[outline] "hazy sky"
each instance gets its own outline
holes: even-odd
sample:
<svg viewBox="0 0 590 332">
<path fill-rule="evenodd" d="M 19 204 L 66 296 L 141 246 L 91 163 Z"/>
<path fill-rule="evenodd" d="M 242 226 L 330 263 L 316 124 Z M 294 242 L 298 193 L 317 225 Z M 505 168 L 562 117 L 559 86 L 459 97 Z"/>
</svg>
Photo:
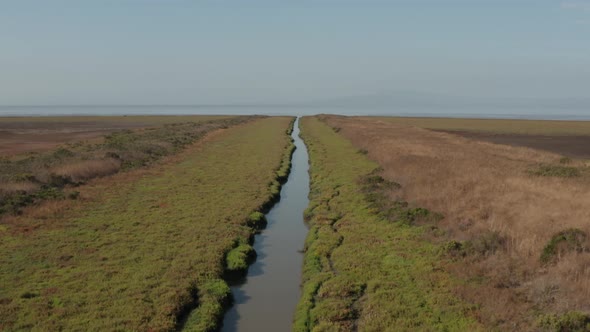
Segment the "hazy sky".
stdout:
<svg viewBox="0 0 590 332">
<path fill-rule="evenodd" d="M 353 0 L 229 1 L 133 0 L 18 0 L 10 1 L 0 0 L 0 105 L 33 104 L 186 104 L 252 102 L 283 102 L 401 91 L 441 93 L 460 96 L 588 97 L 590 89 L 590 1 L 529 0 L 415 0 L 401 1 Z"/>
</svg>

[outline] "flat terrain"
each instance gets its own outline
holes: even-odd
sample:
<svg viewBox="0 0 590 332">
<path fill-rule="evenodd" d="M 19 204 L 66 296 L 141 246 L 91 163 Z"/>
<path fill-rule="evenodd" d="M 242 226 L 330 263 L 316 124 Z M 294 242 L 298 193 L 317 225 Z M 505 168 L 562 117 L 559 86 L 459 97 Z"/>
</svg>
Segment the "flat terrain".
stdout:
<svg viewBox="0 0 590 332">
<path fill-rule="evenodd" d="M 174 122 L 185 118 L 181 117 L 142 118 L 137 116 L 131 123 L 126 117 L 102 119 L 102 121 L 90 121 L 91 118 L 79 122 L 74 118 L 63 118 L 64 121 L 44 122 L 37 118 L 31 118 L 31 122 L 11 121 L 7 125 L 22 131 L 29 127 L 34 128 L 38 125 L 44 128 L 52 128 L 53 132 L 45 135 L 55 140 L 44 148 L 60 143 L 57 147 L 43 152 L 32 152 L 9 155 L 0 155 L 0 215 L 8 213 L 19 213 L 24 207 L 35 204 L 48 198 L 64 198 L 68 191 L 93 179 L 152 165 L 164 157 L 177 153 L 187 146 L 202 138 L 206 133 L 222 128 L 226 128 L 258 118 L 242 115 L 241 117 L 198 117 L 186 118 L 187 122 Z M 97 135 L 104 132 L 81 131 L 76 134 L 69 133 L 63 134 L 74 141 L 65 143 L 60 140 L 64 137 L 58 132 L 71 129 L 74 125 L 78 128 L 91 128 L 111 125 L 109 133 L 90 140 L 80 140 L 80 136 Z M 23 151 L 32 145 L 20 135 L 17 141 L 24 146 Z M 119 129 L 141 124 L 150 126 L 132 129 Z M 32 135 L 39 139 L 39 131 L 34 131 Z M 75 189 L 69 194 L 76 195 Z"/>
<path fill-rule="evenodd" d="M 590 159 L 590 121 L 562 121 L 540 120 L 515 120 L 491 119 L 431 118 L 375 117 L 379 120 L 397 125 L 417 127 L 455 134 L 468 138 L 492 143 L 526 147 L 548 151 L 572 158 Z"/>
<path fill-rule="evenodd" d="M 448 253 L 441 258 L 440 268 L 462 281 L 452 292 L 463 300 L 478 307 L 471 315 L 487 329 L 547 331 L 584 330 L 589 321 L 590 259 L 588 237 L 590 233 L 590 174 L 587 161 L 541 150 L 515 146 L 495 144 L 423 128 L 434 128 L 438 130 L 464 130 L 476 120 L 419 120 L 325 116 L 323 120 L 342 136 L 348 138 L 356 149 L 384 168 L 381 174 L 386 180 L 400 184 L 400 188 L 389 195 L 391 202 L 408 202 L 410 206 L 425 208 L 441 215 L 440 221 L 416 222 L 415 227 L 426 231 L 420 239 Z M 524 132 L 537 136 L 564 135 L 570 131 L 582 134 L 589 123 L 537 122 L 502 120 L 477 120 L 472 129 L 481 132 Z M 499 122 L 503 125 L 493 129 Z"/>
<path fill-rule="evenodd" d="M 586 136 L 590 135 L 590 121 L 567 121 L 545 120 L 524 120 L 502 119 L 474 119 L 452 118 L 429 118 L 423 117 L 419 118 L 403 117 L 362 117 L 360 118 L 378 120 L 394 124 L 400 126 L 410 126 L 436 130 L 459 131 L 498 133 L 506 134 L 549 135 Z"/>
<path fill-rule="evenodd" d="M 519 146 L 548 151 L 572 158 L 590 159 L 590 133 L 586 136 L 579 136 L 567 135 L 567 136 L 551 134 L 546 135 L 518 134 L 506 134 L 482 132 L 460 131 L 446 131 L 446 132 L 468 138 L 478 140 L 489 142 L 497 144 L 502 144 L 514 146 Z"/>
<path fill-rule="evenodd" d="M 38 152 L 50 150 L 62 144 L 86 140 L 99 139 L 104 135 L 123 130 L 156 127 L 171 123 L 194 122 L 201 122 L 229 118 L 225 116 L 110 116 L 101 117 L 94 116 L 86 117 L 0 117 L 0 156 L 9 156 L 29 152 Z"/>
<path fill-rule="evenodd" d="M 0 221 L 0 330 L 28 330 L 47 331 L 70 330 L 99 331 L 131 330 L 150 331 L 169 331 L 183 326 L 186 330 L 205 331 L 215 326 L 228 300 L 229 288 L 222 278 L 225 268 L 245 265 L 243 252 L 248 252 L 248 240 L 253 233 L 251 212 L 260 210 L 278 191 L 278 178 L 283 176 L 289 161 L 291 141 L 287 134 L 292 118 L 260 118 L 226 129 L 217 129 L 179 154 L 169 156 L 157 164 L 95 180 L 77 188 L 81 192 L 76 200 L 47 200 L 36 206 L 28 207 L 18 216 L 6 215 Z"/>
<path fill-rule="evenodd" d="M 311 184 L 310 205 L 305 215 L 311 226 L 306 244 L 303 281 L 303 294 L 296 314 L 294 330 L 302 331 L 471 331 L 480 329 L 478 323 L 468 314 L 474 309 L 451 292 L 456 283 L 449 273 L 444 271 L 438 245 L 421 240 L 426 230 L 403 223 L 400 219 L 409 220 L 423 213 L 409 206 L 390 204 L 387 197 L 399 189 L 395 184 L 386 181 L 375 172 L 378 164 L 370 160 L 346 139 L 316 117 L 304 117 L 301 124 L 303 138 L 309 150 Z M 399 213 L 400 221 L 392 220 L 393 214 Z M 349 123 L 337 122 L 342 125 Z"/>
</svg>

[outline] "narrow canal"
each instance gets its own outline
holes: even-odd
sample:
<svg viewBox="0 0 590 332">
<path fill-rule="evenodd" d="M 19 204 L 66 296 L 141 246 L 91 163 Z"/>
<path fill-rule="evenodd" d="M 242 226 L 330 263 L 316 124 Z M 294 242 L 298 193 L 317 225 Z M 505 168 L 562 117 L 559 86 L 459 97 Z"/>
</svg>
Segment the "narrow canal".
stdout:
<svg viewBox="0 0 590 332">
<path fill-rule="evenodd" d="M 308 230 L 303 219 L 303 213 L 308 204 L 309 183 L 307 150 L 303 142 L 299 137 L 299 118 L 295 123 L 292 135 L 296 149 L 293 155 L 291 172 L 281 191 L 281 199 L 266 216 L 268 223 L 267 227 L 255 239 L 254 248 L 258 254 L 256 262 L 249 267 L 247 276 L 243 283 L 231 287 L 234 298 L 234 304 L 226 314 L 224 318 L 222 330 L 226 332 L 235 331 L 290 331 L 295 309 L 300 296 L 300 287 L 303 256 L 302 251 Z"/>
</svg>

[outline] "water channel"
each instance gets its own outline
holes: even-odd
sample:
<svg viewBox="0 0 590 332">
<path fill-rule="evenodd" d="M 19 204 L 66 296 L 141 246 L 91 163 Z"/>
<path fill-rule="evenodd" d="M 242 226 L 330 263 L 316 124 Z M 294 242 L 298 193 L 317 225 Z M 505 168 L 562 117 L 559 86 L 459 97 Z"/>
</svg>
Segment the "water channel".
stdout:
<svg viewBox="0 0 590 332">
<path fill-rule="evenodd" d="M 245 332 L 264 331 L 290 331 L 296 306 L 300 296 L 301 273 L 303 257 L 302 251 L 308 230 L 303 219 L 303 213 L 308 204 L 309 183 L 307 150 L 303 142 L 299 137 L 299 118 L 295 123 L 292 135 L 296 149 L 292 158 L 292 168 L 287 181 L 282 187 L 280 200 L 267 214 L 268 225 L 255 239 L 254 248 L 257 253 L 257 259 L 249 268 L 247 277 L 238 284 L 231 287 L 234 298 L 234 304 L 225 315 L 223 323 L 222 331 L 226 332 L 241 331 Z"/>
</svg>

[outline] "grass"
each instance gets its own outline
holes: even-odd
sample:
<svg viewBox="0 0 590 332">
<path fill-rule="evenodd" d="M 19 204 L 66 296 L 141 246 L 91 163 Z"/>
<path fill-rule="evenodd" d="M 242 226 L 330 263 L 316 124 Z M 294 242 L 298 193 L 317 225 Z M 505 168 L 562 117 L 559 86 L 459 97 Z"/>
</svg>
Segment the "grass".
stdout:
<svg viewBox="0 0 590 332">
<path fill-rule="evenodd" d="M 372 117 L 372 119 L 383 121 L 398 125 L 412 126 L 429 129 L 455 131 L 484 132 L 494 133 L 513 134 L 540 135 L 590 135 L 590 121 L 568 121 L 546 120 L 528 120 L 506 119 L 478 119 L 456 118 L 430 118 L 426 117 L 422 118 L 404 117 Z"/>
<path fill-rule="evenodd" d="M 588 168 L 583 161 L 565 159 L 555 154 L 533 149 L 468 140 L 452 135 L 396 124 L 397 119 L 368 118 L 323 116 L 325 123 L 334 128 L 341 128 L 339 134 L 350 140 L 356 150 L 366 149 L 368 157 L 384 169 L 380 174 L 386 181 L 397 182 L 402 186 L 390 195 L 389 199 L 400 203 L 400 210 L 393 209 L 391 215 L 396 219 L 405 209 L 402 202 L 414 202 L 416 207 L 442 213 L 445 218 L 433 224 L 420 219 L 425 212 L 417 209 L 413 215 L 421 217 L 408 225 L 417 225 L 428 230 L 424 237 L 454 261 L 447 268 L 460 283 L 453 293 L 468 302 L 478 304 L 476 319 L 487 328 L 501 330 L 539 330 L 538 317 L 542 315 L 561 315 L 568 312 L 590 313 L 587 300 L 590 295 L 590 256 L 586 241 L 576 235 L 565 241 L 558 235 L 565 230 L 574 229 L 590 235 L 588 226 L 590 191 L 587 173 Z M 557 129 L 546 128 L 546 133 L 559 130 L 560 123 L 546 122 L 548 126 L 555 125 Z M 544 176 L 531 176 L 530 170 L 541 170 Z M 567 167 L 579 170 L 579 176 L 568 177 L 563 175 L 578 174 Z M 521 121 L 514 121 L 514 126 L 520 126 Z M 545 169 L 540 169 L 540 165 L 550 165 Z"/>
<path fill-rule="evenodd" d="M 476 330 L 480 327 L 468 314 L 473 308 L 452 295 L 453 278 L 441 268 L 444 260 L 438 246 L 423 240 L 424 226 L 411 226 L 403 222 L 393 222 L 384 216 L 380 203 L 384 198 L 373 195 L 376 189 L 397 190 L 399 186 L 375 176 L 376 163 L 371 161 L 348 141 L 315 117 L 305 117 L 301 122 L 303 138 L 309 150 L 311 183 L 310 205 L 304 215 L 310 224 L 309 236 L 306 241 L 303 274 L 303 293 L 296 312 L 294 331 L 388 331 L 443 330 L 452 331 Z M 416 210 L 414 217 L 425 214 L 422 210 Z"/>
<path fill-rule="evenodd" d="M 247 225 L 253 211 L 262 211 L 275 197 L 273 193 L 291 151 L 290 138 L 284 133 L 292 122 L 292 118 L 262 118 L 212 135 L 159 166 L 114 175 L 79 188 L 81 198 L 53 207 L 49 203 L 25 210 L 22 216 L 5 218 L 0 226 L 0 252 L 0 329 L 14 331 L 26 330 L 41 331 L 75 330 L 94 331 L 165 331 L 183 328 L 188 331 L 209 331 L 214 329 L 230 299 L 229 287 L 222 278 L 228 262 L 238 265 L 244 248 L 255 230 Z"/>
<path fill-rule="evenodd" d="M 99 143 L 76 142 L 45 153 L 35 154 L 0 161 L 0 184 L 9 190 L 0 189 L 0 213 L 19 213 L 24 206 L 40 202 L 39 192 L 45 188 L 61 191 L 68 185 L 80 185 L 91 179 L 113 174 L 123 170 L 129 170 L 150 165 L 164 157 L 178 152 L 188 145 L 193 143 L 212 130 L 229 127 L 252 119 L 252 117 L 212 118 L 206 117 L 197 121 L 174 123 L 163 123 L 156 127 L 133 131 L 129 130 L 118 131 L 106 136 L 103 142 Z M 29 190 L 14 190 L 21 181 L 29 185 Z M 160 121 L 177 119 L 173 117 L 164 117 Z M 156 121 L 150 117 L 141 121 Z"/>
</svg>

